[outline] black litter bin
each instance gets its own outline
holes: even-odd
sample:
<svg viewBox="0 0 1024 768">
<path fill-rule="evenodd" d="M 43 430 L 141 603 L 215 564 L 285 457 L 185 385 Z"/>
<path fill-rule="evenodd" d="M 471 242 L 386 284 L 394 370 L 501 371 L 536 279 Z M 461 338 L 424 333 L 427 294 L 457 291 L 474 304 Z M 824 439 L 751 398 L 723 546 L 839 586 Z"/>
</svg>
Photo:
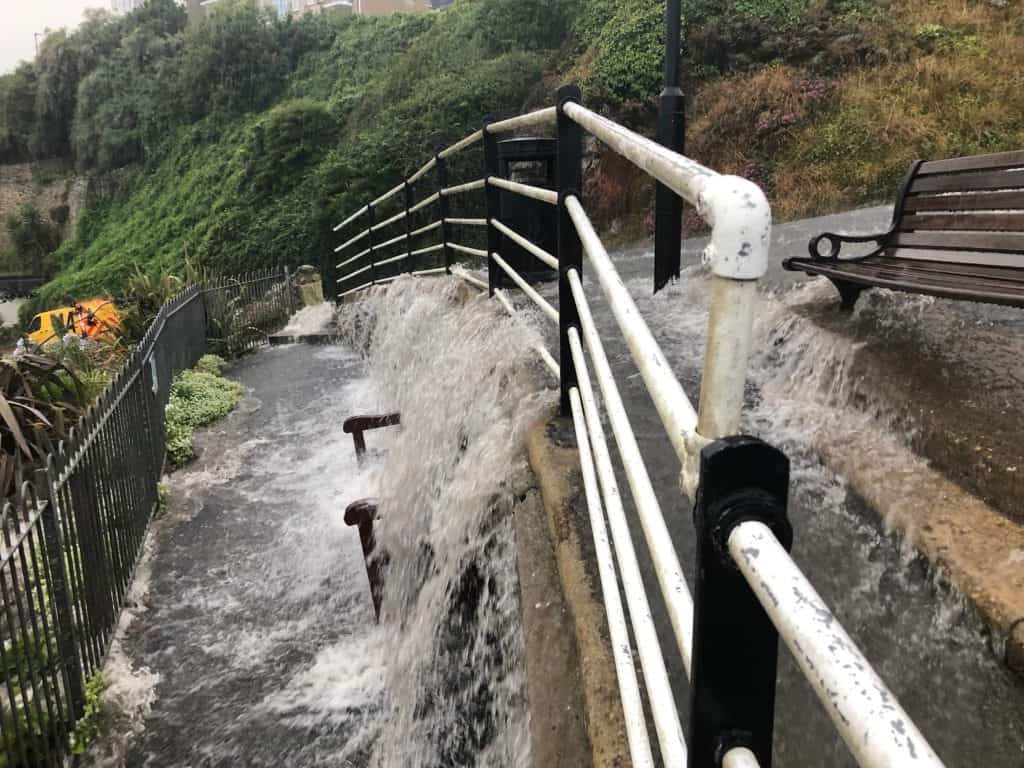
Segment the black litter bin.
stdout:
<svg viewBox="0 0 1024 768">
<path fill-rule="evenodd" d="M 557 153 L 557 140 L 545 138 L 515 138 L 497 142 L 497 150 L 500 176 L 505 179 L 548 189 L 555 189 L 555 172 Z M 557 252 L 557 210 L 555 206 L 505 190 L 500 190 L 499 217 L 504 224 L 553 255 Z M 557 279 L 559 273 L 507 237 L 502 237 L 501 256 L 528 281 L 535 282 Z"/>
</svg>

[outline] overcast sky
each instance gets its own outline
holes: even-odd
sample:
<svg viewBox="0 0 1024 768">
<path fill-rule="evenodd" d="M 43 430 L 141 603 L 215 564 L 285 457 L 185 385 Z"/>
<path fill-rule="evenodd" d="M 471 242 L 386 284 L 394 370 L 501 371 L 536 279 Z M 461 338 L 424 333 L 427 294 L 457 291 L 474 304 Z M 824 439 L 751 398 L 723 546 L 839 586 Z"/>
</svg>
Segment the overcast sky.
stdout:
<svg viewBox="0 0 1024 768">
<path fill-rule="evenodd" d="M 0 73 L 8 72 L 22 60 L 31 60 L 34 55 L 34 34 L 48 28 L 56 30 L 62 27 L 75 28 L 82 19 L 83 11 L 88 7 L 110 8 L 109 0 L 0 0 Z"/>
</svg>

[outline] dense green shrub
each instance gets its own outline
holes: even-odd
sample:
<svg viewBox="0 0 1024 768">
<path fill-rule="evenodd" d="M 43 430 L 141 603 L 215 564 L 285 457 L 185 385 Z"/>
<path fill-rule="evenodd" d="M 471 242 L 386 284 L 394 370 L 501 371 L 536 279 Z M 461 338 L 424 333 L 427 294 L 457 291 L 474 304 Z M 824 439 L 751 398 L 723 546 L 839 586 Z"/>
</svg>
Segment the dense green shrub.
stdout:
<svg viewBox="0 0 1024 768">
<path fill-rule="evenodd" d="M 84 754 L 88 747 L 100 734 L 105 726 L 102 696 L 108 685 L 101 670 L 97 671 L 86 681 L 85 692 L 85 701 L 83 715 L 75 724 L 75 728 L 71 736 L 71 745 L 72 753 L 76 755 Z"/>
<path fill-rule="evenodd" d="M 220 375 L 226 363 L 224 359 L 217 355 L 211 354 L 207 354 L 202 356 L 195 366 L 194 369 L 198 372 L 211 374 L 216 376 Z"/>
<path fill-rule="evenodd" d="M 633 0 L 618 5 L 615 13 L 597 36 L 593 44 L 595 58 L 592 74 L 584 84 L 587 97 L 617 104 L 636 98 L 650 99 L 659 92 L 664 54 L 664 3 L 653 0 Z"/>
<path fill-rule="evenodd" d="M 5 223 L 14 251 L 15 262 L 19 265 L 21 271 L 37 274 L 52 274 L 52 265 L 47 257 L 61 245 L 60 231 L 52 221 L 47 220 L 39 210 L 31 205 L 23 205 L 14 213 L 8 215 Z"/>
<path fill-rule="evenodd" d="M 241 397 L 242 390 L 241 385 L 204 370 L 185 370 L 177 377 L 171 387 L 169 400 L 166 409 L 166 446 L 168 462 L 173 466 L 181 466 L 193 457 L 193 429 L 207 425 L 227 415 L 236 407 Z M 210 360 L 205 365 L 209 368 Z"/>
</svg>

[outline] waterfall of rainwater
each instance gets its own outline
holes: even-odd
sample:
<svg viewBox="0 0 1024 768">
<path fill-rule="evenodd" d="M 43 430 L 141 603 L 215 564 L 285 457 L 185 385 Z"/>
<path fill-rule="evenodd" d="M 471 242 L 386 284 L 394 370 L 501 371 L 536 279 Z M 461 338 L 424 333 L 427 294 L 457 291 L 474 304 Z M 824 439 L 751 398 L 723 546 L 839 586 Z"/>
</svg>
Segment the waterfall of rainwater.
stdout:
<svg viewBox="0 0 1024 768">
<path fill-rule="evenodd" d="M 343 307 L 339 321 L 344 334 L 364 353 L 379 412 L 400 411 L 402 428 L 387 437 L 387 451 L 378 456 L 379 497 L 378 546 L 389 558 L 381 620 L 386 665 L 384 702 L 375 721 L 371 765 L 381 768 L 475 765 L 509 768 L 529 765 L 529 741 L 513 535 L 510 513 L 528 478 L 524 454 L 524 430 L 553 405 L 553 394 L 546 391 L 531 347 L 537 340 L 536 332 L 501 313 L 499 306 L 483 297 L 468 297 L 465 287 L 453 279 L 416 280 L 400 278 L 386 288 L 371 289 L 360 303 Z"/>
</svg>

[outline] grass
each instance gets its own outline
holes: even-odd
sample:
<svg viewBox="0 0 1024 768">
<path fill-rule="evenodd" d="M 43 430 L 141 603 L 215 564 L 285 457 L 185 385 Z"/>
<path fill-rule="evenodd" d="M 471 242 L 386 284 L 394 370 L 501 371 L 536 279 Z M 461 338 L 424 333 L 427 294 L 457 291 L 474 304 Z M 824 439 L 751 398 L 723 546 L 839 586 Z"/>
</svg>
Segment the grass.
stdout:
<svg viewBox="0 0 1024 768">
<path fill-rule="evenodd" d="M 907 166 L 915 159 L 941 158 L 1018 149 L 1024 146 L 1024 27 L 1008 6 L 949 0 L 893 2 L 887 12 L 865 26 L 868 39 L 877 50 L 887 52 L 887 60 L 865 63 L 835 77 L 829 83 L 828 94 L 784 132 L 771 138 L 732 125 L 732 148 L 716 145 L 710 153 L 732 171 L 767 158 L 770 163 L 770 193 L 777 218 L 785 220 L 892 198 Z M 709 105 L 748 104 L 758 98 L 769 111 L 772 102 L 787 103 L 792 96 L 792 82 L 810 77 L 808 70 L 772 69 L 741 78 L 730 85 L 709 86 Z M 713 131 L 702 119 L 694 125 L 697 144 Z"/>
<path fill-rule="evenodd" d="M 761 185 L 769 196 L 777 220 L 788 220 L 892 200 L 908 164 L 915 159 L 934 159 L 1024 148 L 1024 19 L 1011 4 L 965 0 L 849 1 L 811 4 L 808 13 L 820 20 L 825 5 L 833 5 L 831 19 L 856 19 L 857 53 L 826 46 L 811 61 L 770 62 L 710 78 L 696 87 L 688 105 L 687 154 L 718 171 L 743 175 Z M 588 181 L 588 204 L 605 226 L 614 220 L 618 231 L 635 231 L 636 207 L 653 207 L 649 184 L 639 173 L 604 156 Z"/>
</svg>

